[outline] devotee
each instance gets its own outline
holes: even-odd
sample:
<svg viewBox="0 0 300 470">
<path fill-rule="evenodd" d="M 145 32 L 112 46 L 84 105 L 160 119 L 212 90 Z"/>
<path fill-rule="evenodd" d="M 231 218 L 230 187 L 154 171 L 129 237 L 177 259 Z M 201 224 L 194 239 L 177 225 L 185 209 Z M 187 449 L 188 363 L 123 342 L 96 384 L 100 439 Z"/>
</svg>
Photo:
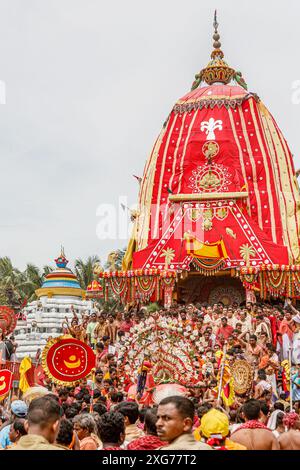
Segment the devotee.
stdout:
<svg viewBox="0 0 300 470">
<path fill-rule="evenodd" d="M 122 322 L 123 318 L 122 312 L 118 311 L 117 313 L 116 311 L 115 322 L 117 326 L 117 328 L 118 332 L 120 330 L 120 326 Z"/>
<path fill-rule="evenodd" d="M 109 337 L 110 339 L 110 343 L 112 344 L 116 342 L 117 336 L 118 326 L 113 315 L 111 314 L 109 315 L 108 316 L 108 323 L 107 323 L 105 328 L 104 335 Z"/>
<path fill-rule="evenodd" d="M 244 333 L 238 338 L 242 347 L 245 348 L 245 356 L 247 360 L 251 365 L 255 367 L 258 366 L 260 360 L 263 352 L 261 346 L 258 345 L 256 336 L 252 334 L 249 337 L 249 341 L 241 338 L 245 338 L 246 333 Z"/>
<path fill-rule="evenodd" d="M 76 432 L 80 442 L 80 450 L 96 450 L 100 446 L 95 437 L 96 433 L 96 425 L 95 421 L 91 415 L 85 413 L 75 416 L 73 420 L 74 428 Z"/>
<path fill-rule="evenodd" d="M 213 311 L 211 307 L 209 305 L 206 309 L 206 311 L 204 317 L 204 324 L 211 324 L 213 320 Z"/>
<path fill-rule="evenodd" d="M 210 403 L 215 403 L 217 398 L 218 393 L 217 392 L 217 382 L 214 378 L 214 380 L 210 380 L 212 381 L 208 384 L 208 387 L 205 392 L 203 398 L 205 402 Z M 211 376 L 213 374 L 213 370 L 212 372 Z"/>
<path fill-rule="evenodd" d="M 162 447 L 166 444 L 157 436 L 157 430 L 156 426 L 157 418 L 157 408 L 150 408 L 145 412 L 144 431 L 145 435 L 130 442 L 127 447 L 128 450 L 154 450 Z"/>
<path fill-rule="evenodd" d="M 22 436 L 27 435 L 27 432 L 25 428 L 25 419 L 18 418 L 13 421 L 13 422 L 10 427 L 9 438 L 11 445 L 7 446 L 6 449 L 13 446 L 17 444 L 19 440 Z"/>
<path fill-rule="evenodd" d="M 238 317 L 233 325 L 235 329 L 236 328 L 238 323 L 241 325 L 241 329 L 242 333 L 246 333 L 250 331 L 251 331 L 252 326 L 251 323 L 251 318 L 248 316 L 246 311 L 242 309 L 239 315 L 239 319 Z"/>
<path fill-rule="evenodd" d="M 270 328 L 270 323 L 268 320 L 268 318 L 263 316 L 264 315 L 260 315 L 255 317 L 255 322 L 252 323 L 255 325 L 254 333 L 258 338 L 264 332 L 267 336 L 267 342 L 271 342 L 272 340 L 272 336 Z"/>
<path fill-rule="evenodd" d="M 80 450 L 80 445 L 79 440 L 77 435 L 74 431 L 72 422 L 69 420 L 65 418 L 63 418 L 60 423 L 59 431 L 57 436 L 56 438 L 55 445 L 65 450 Z"/>
<path fill-rule="evenodd" d="M 133 322 L 132 322 L 129 314 L 125 314 L 124 317 L 124 321 L 121 322 L 119 329 L 125 333 L 130 331 L 130 330 L 133 326 Z"/>
<path fill-rule="evenodd" d="M 208 348 L 212 348 L 214 344 L 211 333 L 211 330 L 207 328 L 204 332 L 203 336 L 200 337 L 199 342 L 201 346 L 203 349 L 204 350 Z"/>
<path fill-rule="evenodd" d="M 102 449 L 111 451 L 116 450 L 122 450 L 121 445 L 123 444 L 125 437 L 125 421 L 124 416 L 120 413 L 115 411 L 105 413 L 100 417 L 99 434 L 102 444 Z"/>
<path fill-rule="evenodd" d="M 281 434 L 278 439 L 279 445 L 281 450 L 300 450 L 300 419 L 299 415 L 294 412 L 284 414 L 286 415 L 283 418 L 283 425 L 288 431 Z"/>
<path fill-rule="evenodd" d="M 97 341 L 97 339 L 95 336 L 95 329 L 96 329 L 98 324 L 97 319 L 97 315 L 94 311 L 90 316 L 90 320 L 87 326 L 86 331 L 88 341 L 90 346 L 94 349 Z"/>
<path fill-rule="evenodd" d="M 68 334 L 69 334 L 73 337 L 81 341 L 86 342 L 87 340 L 87 335 L 85 326 L 82 324 L 80 325 L 77 317 L 74 317 L 71 321 L 71 325 L 70 327 L 68 319 L 69 318 L 65 317 L 65 322 Z M 49 337 L 48 340 L 49 342 Z"/>
<path fill-rule="evenodd" d="M 270 416 L 270 407 L 268 402 L 265 397 L 264 399 L 259 400 L 260 402 L 260 406 L 261 412 L 259 421 L 265 424 L 266 426 Z M 271 394 L 270 395 L 271 397 Z"/>
<path fill-rule="evenodd" d="M 267 343 L 268 343 L 268 336 L 267 332 L 263 331 L 262 332 L 258 332 L 256 335 L 258 339 L 258 343 L 262 348 L 263 349 L 265 348 Z"/>
<path fill-rule="evenodd" d="M 201 420 L 201 424 L 199 428 L 200 435 L 205 438 L 207 444 L 217 450 L 248 450 L 245 446 L 233 441 L 228 438 L 229 434 L 229 420 L 226 414 L 216 409 L 212 409 L 202 416 Z M 196 440 L 199 434 L 194 433 Z"/>
<path fill-rule="evenodd" d="M 94 330 L 94 336 L 96 340 L 96 343 L 100 341 L 102 341 L 101 340 L 105 334 L 106 324 L 106 320 L 103 314 L 100 314 L 97 324 Z"/>
<path fill-rule="evenodd" d="M 281 350 L 281 359 L 283 360 L 288 359 L 289 350 L 292 344 L 293 336 L 293 322 L 291 313 L 288 311 L 286 311 L 284 317 L 280 323 L 279 325 L 278 332 L 280 336 L 278 337 L 280 343 L 279 343 Z"/>
<path fill-rule="evenodd" d="M 1 429 L 0 434 L 0 444 L 3 449 L 4 449 L 9 446 L 12 442 L 10 440 L 9 435 L 11 427 L 11 424 L 18 418 L 26 418 L 27 414 L 28 408 L 27 404 L 24 401 L 20 400 L 14 400 L 11 405 L 11 416 L 9 422 Z"/>
<path fill-rule="evenodd" d="M 122 392 L 120 391 L 116 392 L 111 393 L 110 400 L 111 402 L 110 407 L 110 411 L 113 411 L 117 405 L 123 401 L 124 401 L 124 396 Z"/>
<path fill-rule="evenodd" d="M 254 392 L 254 398 L 256 399 L 260 399 L 264 394 L 264 393 L 266 390 L 270 392 L 272 389 L 272 387 L 270 383 L 266 381 L 267 377 L 265 372 L 263 369 L 259 369 L 261 370 L 258 370 L 258 381 L 255 387 Z"/>
<path fill-rule="evenodd" d="M 108 351 L 104 352 L 104 344 L 100 342 L 97 342 L 96 345 L 96 367 L 97 369 L 101 368 L 102 361 L 105 356 L 106 356 L 107 352 Z"/>
<path fill-rule="evenodd" d="M 293 402 L 299 402 L 300 400 L 300 364 L 293 368 L 292 368 L 290 372 L 292 375 L 292 398 Z"/>
<path fill-rule="evenodd" d="M 95 373 L 95 380 L 94 382 L 95 386 L 95 390 L 99 390 L 97 391 L 101 392 L 103 384 L 102 386 L 102 384 L 104 376 L 104 374 L 101 368 L 96 368 Z"/>
<path fill-rule="evenodd" d="M 195 411 L 193 402 L 187 398 L 180 396 L 172 396 L 163 399 L 158 406 L 156 427 L 158 437 L 168 444 L 160 448 L 163 450 L 211 450 L 211 447 L 201 442 L 197 442 L 194 437 L 192 431 L 194 420 Z"/>
<path fill-rule="evenodd" d="M 271 431 L 262 423 L 259 420 L 261 416 L 261 405 L 259 401 L 255 399 L 249 399 L 243 406 L 243 412 L 246 422 L 233 431 L 231 435 L 231 440 L 245 446 L 249 450 L 277 450 L 279 447 L 277 440 Z"/>
<path fill-rule="evenodd" d="M 277 439 L 279 438 L 281 434 L 285 432 L 285 427 L 283 423 L 283 419 L 285 415 L 285 413 L 279 409 L 275 409 L 270 416 L 267 424 L 268 428 L 272 431 L 274 435 Z"/>
<path fill-rule="evenodd" d="M 0 327 L 0 367 L 3 362 L 3 364 L 6 362 L 7 358 L 7 350 L 5 342 L 5 335 L 2 329 Z"/>
<path fill-rule="evenodd" d="M 16 445 L 10 448 L 9 450 L 64 450 L 54 444 L 59 431 L 60 421 L 62 413 L 62 410 L 58 402 L 48 396 L 32 400 L 29 406 L 27 420 L 25 427 L 28 434 L 21 437 Z"/>
<path fill-rule="evenodd" d="M 103 403 L 99 401 L 93 405 L 93 412 L 98 414 L 100 416 L 105 413 L 107 412 L 107 408 L 104 403 Z"/>
<path fill-rule="evenodd" d="M 114 344 L 115 350 L 115 354 L 117 357 L 121 348 L 125 343 L 125 335 L 124 331 L 117 331 L 117 338 L 115 343 Z"/>
<path fill-rule="evenodd" d="M 144 436 L 144 432 L 138 428 L 137 423 L 139 416 L 138 404 L 135 402 L 126 401 L 118 404 L 115 408 L 115 410 L 123 415 L 125 419 L 125 439 L 124 446 L 127 446 L 129 443 L 138 438 Z"/>
<path fill-rule="evenodd" d="M 226 342 L 234 330 L 234 329 L 232 326 L 228 325 L 228 322 L 226 317 L 222 317 L 221 320 L 221 325 L 218 329 L 216 333 L 216 338 L 217 340 L 224 339 Z"/>
</svg>

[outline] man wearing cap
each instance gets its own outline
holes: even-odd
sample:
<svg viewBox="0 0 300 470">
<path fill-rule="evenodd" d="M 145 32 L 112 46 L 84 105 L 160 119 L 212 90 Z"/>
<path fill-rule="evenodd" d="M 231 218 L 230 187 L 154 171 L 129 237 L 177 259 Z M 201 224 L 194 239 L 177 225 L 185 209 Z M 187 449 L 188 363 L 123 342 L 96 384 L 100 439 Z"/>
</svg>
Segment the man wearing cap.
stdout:
<svg viewBox="0 0 300 470">
<path fill-rule="evenodd" d="M 248 450 L 245 446 L 232 441 L 227 437 L 229 434 L 229 422 L 228 418 L 225 413 L 215 409 L 212 409 L 205 413 L 201 419 L 201 425 L 194 432 L 194 436 L 196 440 L 200 441 L 201 436 L 205 439 L 207 444 L 208 444 L 217 450 Z"/>
<path fill-rule="evenodd" d="M 20 400 L 16 400 L 12 402 L 11 407 L 11 418 L 9 424 L 6 425 L 0 432 L 0 446 L 4 449 L 8 446 L 12 444 L 10 440 L 9 435 L 11 425 L 15 420 L 17 418 L 26 418 L 28 409 L 26 404 L 24 401 Z"/>
</svg>

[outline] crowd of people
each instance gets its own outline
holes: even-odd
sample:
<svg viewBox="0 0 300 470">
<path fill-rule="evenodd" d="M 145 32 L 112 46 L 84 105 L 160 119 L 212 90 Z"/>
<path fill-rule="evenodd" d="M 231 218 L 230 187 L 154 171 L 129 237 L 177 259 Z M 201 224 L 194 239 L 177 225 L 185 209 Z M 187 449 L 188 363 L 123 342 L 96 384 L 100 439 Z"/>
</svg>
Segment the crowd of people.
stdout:
<svg viewBox="0 0 300 470">
<path fill-rule="evenodd" d="M 0 442 L 2 449 L 118 450 L 191 449 L 213 450 L 300 449 L 300 409 L 300 314 L 289 300 L 285 305 L 255 304 L 224 306 L 221 302 L 217 304 L 174 305 L 169 309 L 160 308 L 155 316 L 176 318 L 177 324 L 199 331 L 198 380 L 185 396 L 169 396 L 158 403 L 142 404 L 139 394 L 134 398 L 128 394 L 130 384 L 122 379 L 118 365 L 118 353 L 131 329 L 152 315 L 147 307 L 121 312 L 94 311 L 91 315 L 83 315 L 81 319 L 73 312 L 71 323 L 66 319 L 63 324 L 63 331 L 93 347 L 96 357 L 96 368 L 93 381 L 89 376 L 73 386 L 58 386 L 46 378 L 44 384 L 47 394 L 29 402 L 13 395 L 9 409 L 3 405 L 1 409 Z M 246 360 L 253 372 L 253 379 L 247 394 L 236 395 L 229 407 L 221 400 L 218 391 L 220 361 L 216 358 L 215 353 L 225 348 L 229 364 L 237 360 Z"/>
</svg>

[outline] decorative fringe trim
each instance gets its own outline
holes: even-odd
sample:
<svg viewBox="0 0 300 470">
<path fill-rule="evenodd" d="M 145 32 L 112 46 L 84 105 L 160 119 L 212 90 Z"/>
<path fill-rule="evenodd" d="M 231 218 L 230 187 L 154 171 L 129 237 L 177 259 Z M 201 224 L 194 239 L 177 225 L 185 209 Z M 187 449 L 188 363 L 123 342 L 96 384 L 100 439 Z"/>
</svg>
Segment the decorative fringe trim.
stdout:
<svg viewBox="0 0 300 470">
<path fill-rule="evenodd" d="M 196 270 L 202 274 L 206 276 L 212 276 L 216 274 L 219 271 L 226 267 L 226 264 L 224 259 L 218 259 L 213 263 L 215 264 L 204 264 L 206 263 L 204 262 L 209 260 L 194 258 L 193 259 L 191 263 Z M 212 263 L 211 259 L 208 263 Z"/>
<path fill-rule="evenodd" d="M 180 113 L 189 112 L 200 109 L 207 108 L 213 109 L 216 105 L 219 109 L 224 106 L 226 109 L 233 108 L 233 109 L 241 105 L 245 101 L 253 97 L 257 103 L 261 99 L 254 93 L 248 93 L 242 98 L 234 98 L 230 99 L 219 98 L 221 99 L 213 98 L 205 98 L 196 100 L 193 102 L 179 103 L 175 104 L 173 109 L 174 113 Z"/>
</svg>

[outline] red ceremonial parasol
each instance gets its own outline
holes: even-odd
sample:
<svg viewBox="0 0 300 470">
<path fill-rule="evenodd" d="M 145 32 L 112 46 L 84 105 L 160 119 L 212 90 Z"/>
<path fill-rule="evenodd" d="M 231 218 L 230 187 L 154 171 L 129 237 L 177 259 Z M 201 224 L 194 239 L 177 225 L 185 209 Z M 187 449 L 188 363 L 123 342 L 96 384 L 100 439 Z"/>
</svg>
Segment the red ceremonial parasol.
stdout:
<svg viewBox="0 0 300 470">
<path fill-rule="evenodd" d="M 95 354 L 91 348 L 86 344 L 68 335 L 49 340 L 42 354 L 42 362 L 43 368 L 48 377 L 56 383 L 58 384 L 69 385 L 74 383 L 79 380 L 84 378 L 89 375 L 91 371 L 95 366 Z"/>
<path fill-rule="evenodd" d="M 13 374 L 10 370 L 4 369 L 2 370 L 0 370 L 0 397 L 4 397 L 4 395 L 8 394 L 12 386 L 12 382 Z"/>
<path fill-rule="evenodd" d="M 9 334 L 13 332 L 16 326 L 17 322 L 17 317 L 13 309 L 7 306 L 0 305 L 0 329 L 1 329 L 6 333 L 4 334 Z"/>
</svg>

